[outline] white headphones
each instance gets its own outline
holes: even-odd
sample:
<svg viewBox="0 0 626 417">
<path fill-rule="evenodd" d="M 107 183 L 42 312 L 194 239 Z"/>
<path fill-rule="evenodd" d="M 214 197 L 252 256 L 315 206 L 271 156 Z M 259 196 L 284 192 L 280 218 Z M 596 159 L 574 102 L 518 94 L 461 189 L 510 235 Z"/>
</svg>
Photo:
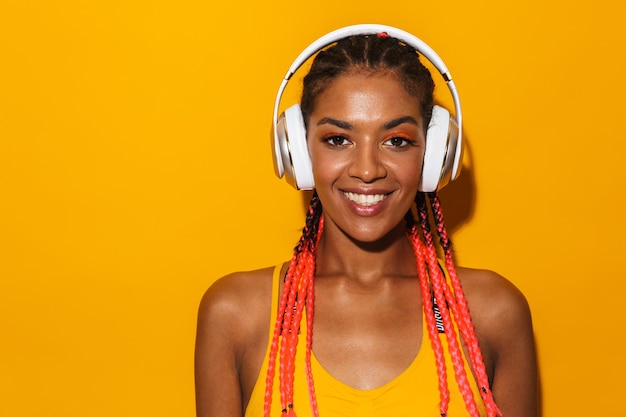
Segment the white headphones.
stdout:
<svg viewBox="0 0 626 417">
<path fill-rule="evenodd" d="M 434 65 L 446 82 L 452 96 L 455 108 L 455 118 L 443 107 L 435 105 L 426 135 L 426 146 L 419 190 L 423 192 L 432 192 L 444 186 L 450 181 L 456 179 L 460 172 L 462 157 L 462 115 L 460 102 L 456 87 L 446 66 L 432 48 L 410 33 L 390 26 L 375 24 L 363 24 L 345 27 L 326 34 L 307 47 L 296 59 L 290 67 L 279 88 L 274 106 L 272 132 L 274 165 L 277 176 L 281 178 L 285 175 L 289 183 L 301 190 L 313 190 L 314 182 L 311 162 L 307 147 L 305 125 L 299 104 L 292 105 L 279 116 L 278 111 L 281 98 L 289 80 L 299 67 L 303 65 L 309 58 L 325 47 L 346 37 L 354 35 L 368 35 L 384 33 L 414 48 Z"/>
</svg>

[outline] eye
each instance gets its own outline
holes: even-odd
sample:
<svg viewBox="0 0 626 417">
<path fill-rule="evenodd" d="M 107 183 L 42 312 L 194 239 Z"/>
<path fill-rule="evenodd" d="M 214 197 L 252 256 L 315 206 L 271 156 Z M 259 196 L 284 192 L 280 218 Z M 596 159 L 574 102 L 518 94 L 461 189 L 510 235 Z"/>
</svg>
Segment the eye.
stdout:
<svg viewBox="0 0 626 417">
<path fill-rule="evenodd" d="M 399 136 L 395 136 L 388 139 L 383 142 L 384 145 L 396 148 L 405 147 L 414 144 L 414 141 L 411 140 L 405 137 Z"/>
<path fill-rule="evenodd" d="M 346 146 L 350 144 L 351 142 L 346 138 L 342 136 L 335 135 L 327 137 L 323 140 L 330 145 L 335 147 Z"/>
</svg>

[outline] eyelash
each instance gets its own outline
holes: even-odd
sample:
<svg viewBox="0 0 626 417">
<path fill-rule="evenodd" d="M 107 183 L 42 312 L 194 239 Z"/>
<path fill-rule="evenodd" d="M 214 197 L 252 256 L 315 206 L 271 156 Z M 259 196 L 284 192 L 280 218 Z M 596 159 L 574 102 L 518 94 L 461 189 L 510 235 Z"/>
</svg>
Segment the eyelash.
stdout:
<svg viewBox="0 0 626 417">
<path fill-rule="evenodd" d="M 416 141 L 410 139 L 403 136 L 394 136 L 382 141 L 383 145 L 393 148 L 397 149 L 415 145 Z M 322 139 L 327 144 L 332 147 L 342 147 L 350 145 L 352 142 L 344 136 L 338 135 L 332 135 Z M 400 140 L 402 142 L 399 144 L 393 144 L 388 142 Z"/>
<path fill-rule="evenodd" d="M 333 135 L 323 138 L 324 142 L 333 147 L 340 147 L 345 146 L 351 143 L 348 139 L 342 136 L 338 135 Z M 339 142 L 340 141 L 342 142 L 340 143 L 336 143 L 335 141 Z"/>
<path fill-rule="evenodd" d="M 388 147 L 389 146 L 395 148 L 402 148 L 407 146 L 411 146 L 415 145 L 415 141 L 405 137 L 401 136 L 394 136 L 384 141 L 383 144 L 386 144 L 391 141 L 398 140 L 402 141 L 402 144 L 398 145 L 396 145 L 389 143 Z"/>
</svg>

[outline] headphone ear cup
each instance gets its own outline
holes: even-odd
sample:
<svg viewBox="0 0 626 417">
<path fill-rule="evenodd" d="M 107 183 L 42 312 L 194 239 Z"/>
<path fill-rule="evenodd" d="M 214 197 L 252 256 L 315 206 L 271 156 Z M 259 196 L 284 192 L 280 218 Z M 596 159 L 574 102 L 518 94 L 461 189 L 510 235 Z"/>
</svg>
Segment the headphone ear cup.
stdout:
<svg viewBox="0 0 626 417">
<path fill-rule="evenodd" d="M 455 162 L 456 152 L 458 140 L 458 130 L 456 122 L 445 108 L 436 105 L 433 106 L 431 119 L 427 130 L 426 139 L 426 145 L 423 164 L 421 180 L 419 190 L 423 192 L 433 192 L 445 186 L 451 179 L 451 172 Z"/>
<path fill-rule="evenodd" d="M 306 131 L 303 118 L 299 104 L 295 104 L 285 110 L 280 116 L 277 123 L 276 130 L 276 139 L 279 143 L 275 146 L 276 152 L 281 154 L 276 156 L 282 163 L 287 181 L 293 186 L 300 190 L 312 190 L 314 187 L 314 183 L 312 171 L 312 166 L 306 140 Z M 276 167 L 281 167 L 278 163 Z"/>
</svg>

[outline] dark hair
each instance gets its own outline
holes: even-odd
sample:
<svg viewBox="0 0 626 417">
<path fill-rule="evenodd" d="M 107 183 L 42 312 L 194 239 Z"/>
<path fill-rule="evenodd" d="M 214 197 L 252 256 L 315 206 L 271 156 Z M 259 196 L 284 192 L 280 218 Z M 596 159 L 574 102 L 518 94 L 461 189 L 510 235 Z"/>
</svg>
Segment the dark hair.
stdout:
<svg viewBox="0 0 626 417">
<path fill-rule="evenodd" d="M 427 125 L 430 119 L 433 105 L 434 82 L 429 71 L 420 61 L 418 52 L 412 47 L 394 38 L 387 36 L 365 35 L 347 37 L 340 40 L 335 44 L 317 54 L 308 73 L 304 78 L 301 100 L 301 109 L 306 125 L 310 115 L 314 109 L 317 97 L 325 90 L 333 79 L 352 72 L 362 71 L 368 73 L 393 73 L 409 94 L 417 98 L 420 103 L 422 115 Z"/>
</svg>

